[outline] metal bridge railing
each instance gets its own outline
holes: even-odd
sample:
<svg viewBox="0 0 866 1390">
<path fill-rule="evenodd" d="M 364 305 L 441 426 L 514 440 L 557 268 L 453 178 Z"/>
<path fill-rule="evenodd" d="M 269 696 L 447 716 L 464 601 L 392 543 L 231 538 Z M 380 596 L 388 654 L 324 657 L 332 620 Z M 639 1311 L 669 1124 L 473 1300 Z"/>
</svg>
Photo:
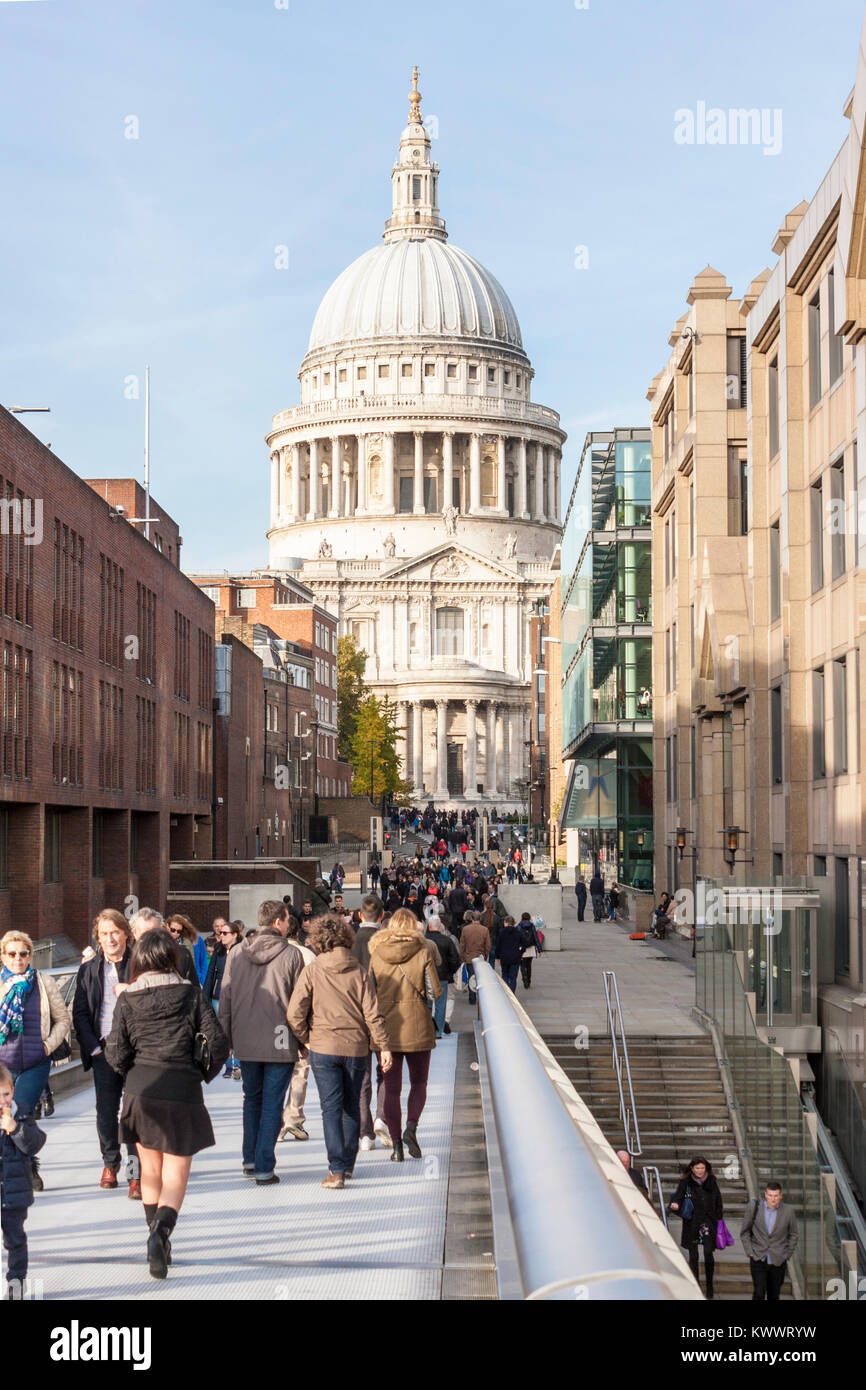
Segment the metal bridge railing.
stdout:
<svg viewBox="0 0 866 1390">
<path fill-rule="evenodd" d="M 500 1299 L 698 1301 L 703 1297 L 671 1235 L 626 1173 L 589 1110 L 515 998 L 484 960 L 475 960 L 480 1017 L 476 1029 L 491 1186 L 495 1248 Z"/>
</svg>

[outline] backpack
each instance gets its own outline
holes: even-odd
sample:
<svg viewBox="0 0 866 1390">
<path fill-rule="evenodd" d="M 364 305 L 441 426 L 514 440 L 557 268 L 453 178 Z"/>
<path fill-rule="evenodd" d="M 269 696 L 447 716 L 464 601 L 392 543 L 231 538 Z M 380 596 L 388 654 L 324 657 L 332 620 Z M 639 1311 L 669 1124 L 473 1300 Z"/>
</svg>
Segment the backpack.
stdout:
<svg viewBox="0 0 866 1390">
<path fill-rule="evenodd" d="M 528 948 L 535 945 L 535 931 L 532 922 L 525 922 L 520 925 L 519 931 L 522 945 Z"/>
</svg>

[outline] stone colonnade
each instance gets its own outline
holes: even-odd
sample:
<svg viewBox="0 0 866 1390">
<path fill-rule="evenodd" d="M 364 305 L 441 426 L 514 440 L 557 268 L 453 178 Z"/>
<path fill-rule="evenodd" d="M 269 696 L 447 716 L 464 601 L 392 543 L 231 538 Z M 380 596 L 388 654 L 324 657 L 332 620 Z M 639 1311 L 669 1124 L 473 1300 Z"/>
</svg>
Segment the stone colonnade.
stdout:
<svg viewBox="0 0 866 1390">
<path fill-rule="evenodd" d="M 424 793 L 438 802 L 461 796 L 470 802 L 479 799 L 514 799 L 514 782 L 521 780 L 525 765 L 525 743 L 529 736 L 529 707 L 524 703 L 517 704 L 497 699 L 435 697 L 431 699 L 397 700 L 398 728 L 403 738 L 404 775 L 418 793 Z M 449 715 L 458 712 L 463 714 L 464 733 L 451 735 L 451 742 L 462 749 L 462 786 L 448 788 Z M 434 712 L 433 741 L 424 742 L 424 706 Z M 484 755 L 480 756 L 479 719 L 483 719 Z M 425 747 L 429 750 L 425 769 Z M 429 752 L 433 754 L 432 767 L 429 762 Z"/>
<path fill-rule="evenodd" d="M 440 513 L 450 504 L 467 515 L 512 517 L 516 520 L 559 523 L 560 448 L 515 432 L 412 429 L 408 431 L 367 429 L 350 434 L 330 433 L 282 445 L 271 453 L 271 524 L 380 515 Z M 411 463 L 397 441 L 405 434 L 413 436 Z M 506 479 L 513 485 L 510 497 Z M 405 501 L 411 492 L 411 506 Z"/>
</svg>

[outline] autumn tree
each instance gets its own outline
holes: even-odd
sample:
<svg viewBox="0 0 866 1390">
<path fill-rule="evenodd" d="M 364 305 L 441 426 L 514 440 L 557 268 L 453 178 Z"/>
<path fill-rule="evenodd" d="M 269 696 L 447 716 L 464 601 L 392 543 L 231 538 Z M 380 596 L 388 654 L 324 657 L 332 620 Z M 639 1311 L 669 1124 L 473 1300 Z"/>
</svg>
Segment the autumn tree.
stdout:
<svg viewBox="0 0 866 1390">
<path fill-rule="evenodd" d="M 338 638 L 337 651 L 338 754 L 342 761 L 353 763 L 353 745 L 361 704 L 368 692 L 364 678 L 367 655 L 366 651 L 359 647 L 356 638 L 350 634 Z"/>
<path fill-rule="evenodd" d="M 409 788 L 401 774 L 403 755 L 397 746 L 403 739 L 396 726 L 396 707 L 386 700 L 381 700 L 370 693 L 361 702 L 356 713 L 356 721 L 349 760 L 353 768 L 352 795 L 366 795 L 376 804 L 393 796 L 401 798 L 408 794 Z"/>
</svg>

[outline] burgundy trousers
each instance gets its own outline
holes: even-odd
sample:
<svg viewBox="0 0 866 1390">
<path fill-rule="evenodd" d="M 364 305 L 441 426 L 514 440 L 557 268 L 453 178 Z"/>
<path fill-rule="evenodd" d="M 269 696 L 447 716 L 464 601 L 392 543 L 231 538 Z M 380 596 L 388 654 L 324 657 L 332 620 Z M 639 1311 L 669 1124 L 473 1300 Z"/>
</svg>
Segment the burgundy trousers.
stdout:
<svg viewBox="0 0 866 1390">
<path fill-rule="evenodd" d="M 404 1058 L 408 1066 L 410 1085 L 407 1103 L 407 1122 L 417 1124 L 423 1111 L 427 1094 L 427 1084 L 431 1055 L 429 1051 L 407 1053 L 393 1052 L 392 1068 L 384 1074 L 384 1117 L 392 1140 L 396 1141 L 402 1138 L 401 1113 L 401 1096 Z"/>
</svg>

